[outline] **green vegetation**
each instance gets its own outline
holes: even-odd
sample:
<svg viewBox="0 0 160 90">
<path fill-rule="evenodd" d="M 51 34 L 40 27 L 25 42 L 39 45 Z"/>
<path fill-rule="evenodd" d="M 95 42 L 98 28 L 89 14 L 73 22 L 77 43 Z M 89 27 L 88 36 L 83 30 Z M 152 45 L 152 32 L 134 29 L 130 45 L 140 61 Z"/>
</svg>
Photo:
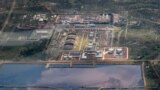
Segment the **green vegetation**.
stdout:
<svg viewBox="0 0 160 90">
<path fill-rule="evenodd" d="M 156 75 L 159 74 L 160 76 L 160 71 L 159 73 L 160 68 L 160 64 L 156 63 L 158 64 L 152 64 L 151 66 L 151 63 L 147 63 L 146 66 L 145 70 L 147 83 L 147 87 L 150 88 L 147 90 L 158 90 L 160 87 L 160 78 Z M 153 68 L 154 66 L 154 70 Z"/>
<path fill-rule="evenodd" d="M 141 18 L 141 19 L 143 18 L 153 20 L 157 21 L 155 20 L 159 19 L 160 14 L 159 13 L 160 9 L 159 11 L 160 5 L 159 6 L 160 2 L 157 0 L 132 0 L 134 1 L 126 2 L 116 2 L 118 6 L 121 6 L 125 9 L 123 10 L 129 11 L 130 16 L 136 17 L 137 18 Z"/>
<path fill-rule="evenodd" d="M 38 53 L 41 54 L 43 54 L 41 53 L 45 50 L 46 46 L 47 40 L 43 40 L 39 42 L 36 42 L 22 46 L 6 46 L 2 47 L 1 45 L 0 50 L 0 54 L 1 52 L 0 56 L 0 60 L 12 60 L 10 59 L 14 60 L 18 60 L 28 57 L 30 57 Z"/>
<path fill-rule="evenodd" d="M 47 41 L 43 40 L 45 41 L 39 42 L 38 43 L 36 42 L 31 44 L 26 46 L 27 47 L 25 47 L 20 51 L 20 55 L 25 57 L 33 55 L 39 52 L 42 52 L 44 49 L 46 45 Z"/>
<path fill-rule="evenodd" d="M 129 29 L 127 36 L 127 40 L 126 38 L 125 40 L 124 33 L 121 38 L 120 43 L 123 46 L 128 46 L 130 51 L 130 58 L 133 59 L 138 60 L 136 59 L 141 60 L 141 59 L 145 60 L 148 60 L 159 59 L 160 57 L 159 58 L 160 52 L 160 40 L 157 38 L 160 38 L 159 34 L 156 33 L 158 32 L 153 32 L 152 30 L 148 30 L 138 29 L 139 30 L 133 29 Z"/>
<path fill-rule="evenodd" d="M 4 22 L 7 15 L 8 14 L 0 14 L 0 30 L 2 27 Z"/>
<path fill-rule="evenodd" d="M 25 5 L 27 6 L 26 10 L 28 11 L 39 12 L 43 12 L 41 11 L 45 12 L 48 11 L 41 3 L 43 2 L 40 0 L 28 0 L 27 4 Z"/>
<path fill-rule="evenodd" d="M 122 0 L 124 1 L 119 0 L 115 0 L 116 5 L 118 5 L 115 7 L 122 7 L 122 12 L 119 12 L 121 15 L 126 16 L 124 13 L 126 10 L 128 13 L 128 17 L 129 21 L 139 21 L 141 22 L 140 26 L 135 26 L 133 27 L 129 26 L 127 35 L 127 39 L 126 40 L 123 33 L 120 40 L 120 44 L 124 46 L 128 46 L 130 51 L 129 55 L 131 59 L 140 60 L 147 60 L 160 59 L 160 39 L 160 24 L 156 23 L 160 20 L 159 18 L 160 14 L 157 12 L 160 12 L 159 8 L 160 8 L 159 3 L 160 5 L 160 2 L 156 0 Z M 123 30 L 125 30 L 125 27 L 123 27 Z"/>
</svg>

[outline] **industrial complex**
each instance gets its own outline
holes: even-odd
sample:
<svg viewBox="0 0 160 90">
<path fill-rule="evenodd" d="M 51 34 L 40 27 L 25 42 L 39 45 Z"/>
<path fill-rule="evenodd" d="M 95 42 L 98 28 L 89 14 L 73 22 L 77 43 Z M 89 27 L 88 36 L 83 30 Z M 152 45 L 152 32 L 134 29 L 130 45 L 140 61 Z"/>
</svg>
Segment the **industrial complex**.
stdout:
<svg viewBox="0 0 160 90">
<path fill-rule="evenodd" d="M 160 27 L 159 18 L 159 6 L 160 3 L 157 4 L 157 0 L 81 0 L 0 0 L 0 77 L 0 90 L 160 90 L 160 38 L 159 31 Z"/>
</svg>

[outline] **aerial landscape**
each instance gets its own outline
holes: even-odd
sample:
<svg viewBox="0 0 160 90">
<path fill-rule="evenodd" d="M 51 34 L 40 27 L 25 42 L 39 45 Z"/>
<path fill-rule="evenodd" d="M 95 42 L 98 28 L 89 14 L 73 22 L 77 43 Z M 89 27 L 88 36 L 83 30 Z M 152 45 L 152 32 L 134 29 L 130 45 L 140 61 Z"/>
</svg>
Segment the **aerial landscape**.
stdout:
<svg viewBox="0 0 160 90">
<path fill-rule="evenodd" d="M 160 90 L 160 0 L 0 0 L 0 90 Z"/>
</svg>

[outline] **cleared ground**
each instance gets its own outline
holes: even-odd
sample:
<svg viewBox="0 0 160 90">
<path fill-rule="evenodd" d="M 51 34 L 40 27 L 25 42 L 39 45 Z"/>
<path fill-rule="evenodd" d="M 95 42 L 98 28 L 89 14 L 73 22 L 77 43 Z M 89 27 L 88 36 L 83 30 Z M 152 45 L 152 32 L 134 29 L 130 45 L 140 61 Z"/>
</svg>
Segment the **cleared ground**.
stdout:
<svg viewBox="0 0 160 90">
<path fill-rule="evenodd" d="M 74 48 L 74 50 L 78 50 L 79 51 L 83 50 L 87 47 L 88 41 L 88 36 L 87 32 L 82 32 L 77 34 L 79 35 L 77 36 Z"/>
</svg>

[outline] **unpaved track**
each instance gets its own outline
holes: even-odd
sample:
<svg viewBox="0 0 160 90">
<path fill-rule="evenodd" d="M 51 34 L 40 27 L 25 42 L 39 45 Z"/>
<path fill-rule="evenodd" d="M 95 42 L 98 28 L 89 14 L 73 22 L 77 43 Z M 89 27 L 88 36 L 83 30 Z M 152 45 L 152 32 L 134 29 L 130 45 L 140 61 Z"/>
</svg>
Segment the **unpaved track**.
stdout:
<svg viewBox="0 0 160 90">
<path fill-rule="evenodd" d="M 13 2 L 10 10 L 6 19 L 2 28 L 1 27 L 1 31 L 5 31 L 4 30 L 6 27 L 8 23 L 12 13 L 14 9 L 16 4 L 16 0 L 13 0 Z"/>
</svg>

